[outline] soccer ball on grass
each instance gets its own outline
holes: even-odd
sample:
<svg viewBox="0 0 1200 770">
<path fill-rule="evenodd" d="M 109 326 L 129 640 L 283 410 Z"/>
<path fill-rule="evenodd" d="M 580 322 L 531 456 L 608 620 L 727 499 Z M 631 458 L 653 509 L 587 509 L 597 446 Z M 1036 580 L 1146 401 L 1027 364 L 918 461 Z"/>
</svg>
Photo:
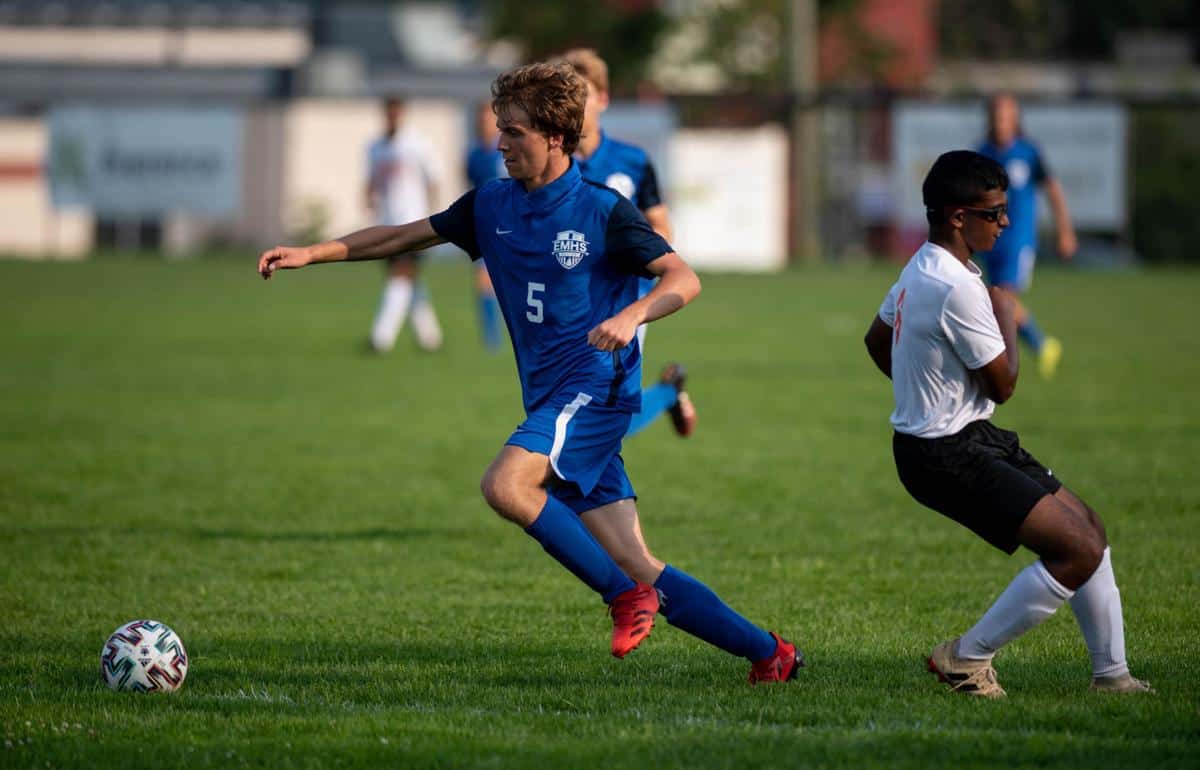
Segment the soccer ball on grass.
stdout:
<svg viewBox="0 0 1200 770">
<path fill-rule="evenodd" d="M 160 692 L 172 692 L 182 685 L 188 669 L 188 659 L 183 643 L 173 630 L 161 622 L 150 620 L 135 620 L 121 626 L 111 634 L 101 652 L 101 676 L 110 689 L 121 691 Z"/>
</svg>

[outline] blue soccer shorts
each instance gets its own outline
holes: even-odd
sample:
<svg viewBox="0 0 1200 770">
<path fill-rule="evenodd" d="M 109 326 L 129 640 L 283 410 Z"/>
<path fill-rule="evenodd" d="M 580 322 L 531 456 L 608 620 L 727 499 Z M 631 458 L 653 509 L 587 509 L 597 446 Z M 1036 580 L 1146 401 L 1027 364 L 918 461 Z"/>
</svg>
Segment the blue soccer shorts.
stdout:
<svg viewBox="0 0 1200 770">
<path fill-rule="evenodd" d="M 1031 285 L 1034 266 L 1036 261 L 1036 250 L 1031 246 L 1025 246 L 1018 250 L 1004 249 L 996 249 L 986 255 L 985 260 L 989 285 L 1007 287 L 1020 292 L 1027 291 Z"/>
<path fill-rule="evenodd" d="M 603 405 L 602 401 L 585 392 L 570 392 L 556 395 L 528 415 L 505 443 L 548 456 L 554 473 L 563 482 L 551 486 L 549 492 L 578 514 L 620 500 L 636 497 L 620 456 L 621 442 L 631 422 L 631 414 Z"/>
</svg>

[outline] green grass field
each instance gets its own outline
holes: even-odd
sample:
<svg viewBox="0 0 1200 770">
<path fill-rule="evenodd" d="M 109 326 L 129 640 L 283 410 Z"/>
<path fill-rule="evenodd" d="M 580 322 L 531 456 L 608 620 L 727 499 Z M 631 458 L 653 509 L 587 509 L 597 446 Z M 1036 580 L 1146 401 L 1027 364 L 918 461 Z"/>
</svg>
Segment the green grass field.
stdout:
<svg viewBox="0 0 1200 770">
<path fill-rule="evenodd" d="M 109 259 L 80 264 L 0 264 L 0 767 L 408 767 L 653 768 L 1050 766 L 1057 767 L 1200 767 L 1200 405 L 1200 340 L 1195 331 L 1200 272 L 1121 274 L 1042 273 L 1032 299 L 1045 326 L 1063 338 L 1067 349 L 1059 379 L 1045 384 L 1029 369 L 1015 397 L 996 417 L 1102 514 L 1110 532 L 1134 672 L 1155 683 L 1157 695 L 1124 699 L 1090 694 L 1087 652 L 1068 609 L 1005 650 L 996 662 L 1008 699 L 983 703 L 947 693 L 922 666 L 930 647 L 970 626 L 1031 555 L 1005 556 L 905 496 L 890 458 L 890 388 L 866 358 L 860 339 L 896 269 L 802 270 L 769 277 L 709 276 L 697 305 L 651 329 L 647 362 L 654 371 L 672 357 L 688 363 L 702 423 L 687 442 L 657 424 L 625 446 L 648 540 L 659 555 L 703 579 L 750 617 L 798 641 L 810 664 L 790 685 L 752 688 L 745 681 L 748 666 L 665 625 L 624 662 L 608 656 L 609 622 L 599 601 L 481 501 L 477 479 L 522 415 L 512 355 L 485 356 L 475 334 L 468 268 L 437 264 L 428 272 L 448 336 L 442 354 L 420 354 L 407 334 L 390 358 L 367 356 L 364 341 L 380 283 L 376 265 L 326 266 L 259 281 L 249 254 L 242 263 Z M 138 616 L 160 619 L 180 633 L 192 658 L 187 683 L 172 697 L 111 693 L 98 680 L 98 651 L 113 628 Z"/>
</svg>

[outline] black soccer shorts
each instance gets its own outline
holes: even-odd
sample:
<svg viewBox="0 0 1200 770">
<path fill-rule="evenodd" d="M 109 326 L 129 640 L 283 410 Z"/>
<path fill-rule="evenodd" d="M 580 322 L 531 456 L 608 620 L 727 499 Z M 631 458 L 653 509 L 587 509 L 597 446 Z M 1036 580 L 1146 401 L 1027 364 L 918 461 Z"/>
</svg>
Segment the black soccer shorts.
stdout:
<svg viewBox="0 0 1200 770">
<path fill-rule="evenodd" d="M 1018 549 L 1017 532 L 1028 514 L 1045 495 L 1057 492 L 1063 486 L 1053 473 L 1021 447 L 1017 433 L 998 428 L 987 420 L 972 422 L 955 435 L 929 439 L 898 433 L 893 435 L 893 451 L 898 474 L 903 485 L 917 501 L 967 527 L 998 549 L 1010 554 Z"/>
</svg>

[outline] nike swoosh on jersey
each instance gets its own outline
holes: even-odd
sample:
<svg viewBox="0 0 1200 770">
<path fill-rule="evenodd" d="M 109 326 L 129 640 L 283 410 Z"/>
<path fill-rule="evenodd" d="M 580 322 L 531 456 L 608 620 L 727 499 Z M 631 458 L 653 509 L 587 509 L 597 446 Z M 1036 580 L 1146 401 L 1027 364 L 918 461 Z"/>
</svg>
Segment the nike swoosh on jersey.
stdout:
<svg viewBox="0 0 1200 770">
<path fill-rule="evenodd" d="M 499 235 L 503 235 L 512 233 L 512 230 L 503 230 L 500 228 L 496 228 L 495 233 L 495 234 Z"/>
</svg>

